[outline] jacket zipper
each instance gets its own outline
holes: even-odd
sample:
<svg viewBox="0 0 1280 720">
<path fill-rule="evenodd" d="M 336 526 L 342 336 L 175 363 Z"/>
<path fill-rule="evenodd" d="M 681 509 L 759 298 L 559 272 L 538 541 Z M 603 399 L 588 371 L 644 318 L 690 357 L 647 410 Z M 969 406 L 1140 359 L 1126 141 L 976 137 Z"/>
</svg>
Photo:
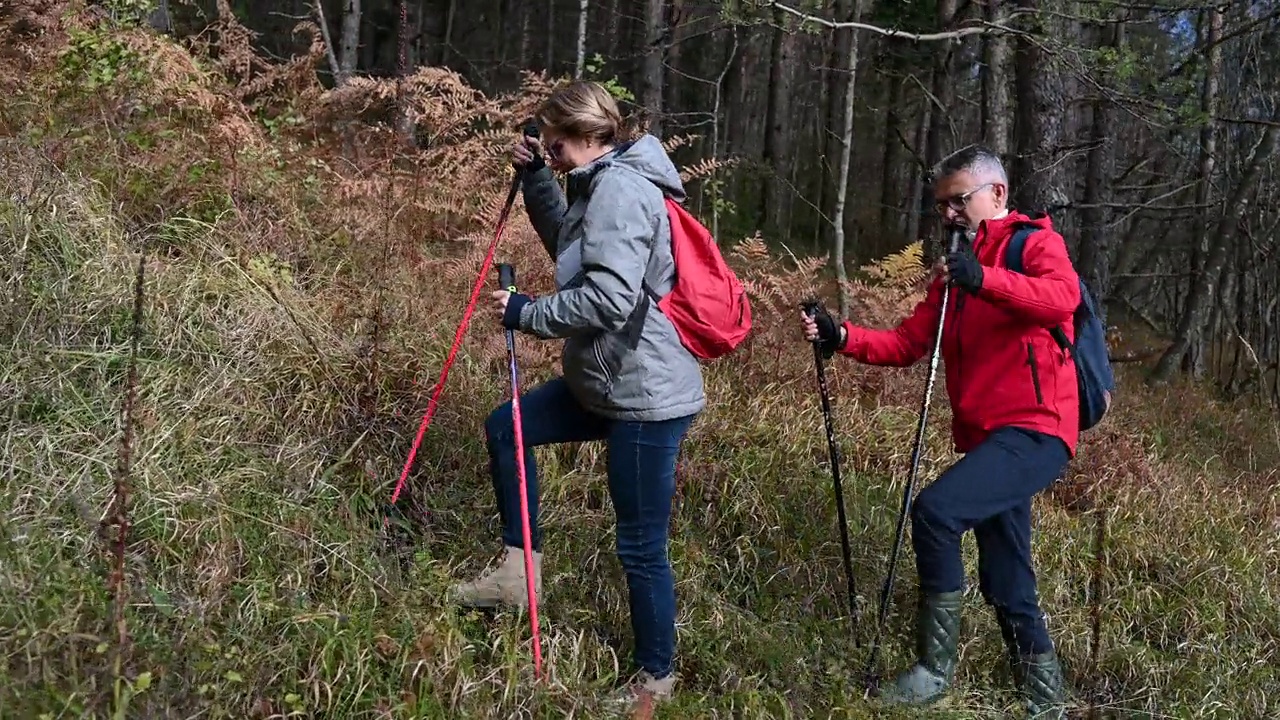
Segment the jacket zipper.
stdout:
<svg viewBox="0 0 1280 720">
<path fill-rule="evenodd" d="M 962 309 L 963 311 L 965 297 L 963 293 L 957 290 L 955 296 L 955 321 L 953 324 L 953 332 L 955 336 L 957 361 L 957 374 L 958 384 L 963 382 L 963 347 L 961 337 L 961 320 L 963 316 Z"/>
<path fill-rule="evenodd" d="M 601 349 L 601 342 L 604 336 L 602 332 L 593 342 L 592 346 L 595 357 L 600 366 L 605 378 L 606 394 L 612 390 L 613 380 L 612 372 Z"/>
<path fill-rule="evenodd" d="M 1027 363 L 1030 368 L 1032 382 L 1034 387 L 1035 395 L 1038 404 L 1044 405 L 1042 390 L 1035 361 L 1034 347 L 1029 340 L 1027 343 L 1027 351 L 1028 359 Z"/>
</svg>

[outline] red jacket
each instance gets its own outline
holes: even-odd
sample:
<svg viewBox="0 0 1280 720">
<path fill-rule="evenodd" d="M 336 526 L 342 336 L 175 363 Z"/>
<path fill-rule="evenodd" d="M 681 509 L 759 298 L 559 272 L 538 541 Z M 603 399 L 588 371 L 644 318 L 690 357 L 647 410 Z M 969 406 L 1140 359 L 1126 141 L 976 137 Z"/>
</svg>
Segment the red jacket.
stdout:
<svg viewBox="0 0 1280 720">
<path fill-rule="evenodd" d="M 1061 235 L 1054 231 L 1048 217 L 1033 219 L 1012 210 L 1006 217 L 981 223 L 975 235 L 974 251 L 983 268 L 982 288 L 976 297 L 956 287 L 951 287 L 942 344 L 946 386 L 953 413 L 952 431 L 957 452 L 969 452 L 991 432 L 1003 426 L 1020 426 L 1061 438 L 1074 457 L 1078 438 L 1078 392 L 1074 363 L 1045 329 L 1059 324 L 1074 342 L 1072 315 L 1080 301 L 1079 282 Z M 942 285 L 936 276 L 915 311 L 894 329 L 872 330 L 846 322 L 847 340 L 840 352 L 866 364 L 906 367 L 931 354 L 936 335 Z M 1024 275 L 1005 268 L 1004 252 L 1018 222 L 1030 222 L 1042 228 L 1029 236 L 1023 248 Z"/>
</svg>

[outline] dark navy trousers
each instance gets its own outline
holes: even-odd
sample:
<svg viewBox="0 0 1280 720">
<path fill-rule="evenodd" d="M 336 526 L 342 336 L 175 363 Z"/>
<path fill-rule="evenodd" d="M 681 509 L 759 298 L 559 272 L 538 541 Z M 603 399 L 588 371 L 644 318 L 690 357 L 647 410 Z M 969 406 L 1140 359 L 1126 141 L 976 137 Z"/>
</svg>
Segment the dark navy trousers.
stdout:
<svg viewBox="0 0 1280 720">
<path fill-rule="evenodd" d="M 1053 649 L 1039 604 L 1031 555 L 1031 499 L 1060 477 L 1070 458 L 1066 445 L 1057 437 L 1019 428 L 1000 428 L 941 475 L 936 481 L 919 493 L 912 510 L 912 535 L 921 590 L 926 593 L 954 592 L 963 588 L 965 580 L 961 552 L 961 535 L 972 528 L 979 553 L 979 586 L 984 598 L 1002 617 L 1001 628 L 1006 640 L 1015 643 L 1022 654 L 1039 654 Z"/>
</svg>

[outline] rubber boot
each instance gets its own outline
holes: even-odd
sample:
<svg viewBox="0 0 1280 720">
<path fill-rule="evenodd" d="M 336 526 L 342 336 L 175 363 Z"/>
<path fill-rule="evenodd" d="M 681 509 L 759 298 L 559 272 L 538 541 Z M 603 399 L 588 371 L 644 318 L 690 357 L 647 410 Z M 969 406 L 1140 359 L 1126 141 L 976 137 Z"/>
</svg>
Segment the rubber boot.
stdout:
<svg viewBox="0 0 1280 720">
<path fill-rule="evenodd" d="M 1024 695 L 1024 699 L 1028 720 L 1065 720 L 1065 693 L 1062 669 L 1055 651 L 1051 650 L 1042 654 L 1021 657 L 1021 677 L 1020 686 Z"/>
<path fill-rule="evenodd" d="M 1019 687 L 1023 686 L 1022 665 L 1016 641 L 1015 627 L 1012 621 L 998 607 L 995 611 L 996 620 L 1001 632 L 1006 651 L 1006 658 L 1014 686 Z"/>
<path fill-rule="evenodd" d="M 958 647 L 963 591 L 921 596 L 918 602 L 916 643 L 917 661 L 915 665 L 898 675 L 892 684 L 881 690 L 880 699 L 888 705 L 929 705 L 941 699 L 952 682 L 958 658 Z"/>
<path fill-rule="evenodd" d="M 529 603 L 523 549 L 505 545 L 503 556 L 499 564 L 473 581 L 455 586 L 452 591 L 455 602 L 465 607 L 490 608 L 500 605 L 519 607 L 528 607 Z M 536 551 L 532 553 L 533 561 L 535 592 L 540 599 L 542 595 L 541 570 L 541 553 Z"/>
</svg>

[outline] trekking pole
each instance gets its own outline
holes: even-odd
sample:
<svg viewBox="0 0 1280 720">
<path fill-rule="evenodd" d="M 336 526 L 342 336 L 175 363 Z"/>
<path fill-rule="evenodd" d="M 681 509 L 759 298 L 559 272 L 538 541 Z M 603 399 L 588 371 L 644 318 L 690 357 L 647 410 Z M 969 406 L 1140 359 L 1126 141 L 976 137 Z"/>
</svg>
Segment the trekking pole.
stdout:
<svg viewBox="0 0 1280 720">
<path fill-rule="evenodd" d="M 521 167 L 516 170 L 497 223 L 495 233 L 474 284 L 469 301 L 457 330 L 451 347 L 410 450 L 391 498 L 389 507 L 384 509 L 384 530 L 388 525 L 391 511 L 394 507 L 404 486 L 423 438 L 433 416 L 447 379 L 449 371 L 456 358 L 459 348 L 477 304 L 479 295 L 487 276 L 518 191 L 527 168 Z M 524 135 L 534 137 L 538 135 L 537 127 L 531 123 L 524 128 Z"/>
<path fill-rule="evenodd" d="M 825 374 L 824 356 L 818 340 L 812 342 L 822 410 L 824 417 L 827 441 L 831 465 L 835 499 L 842 545 L 843 561 L 847 584 L 847 592 L 853 627 L 852 631 L 855 647 L 859 647 L 858 636 L 858 613 L 856 599 L 856 588 L 852 565 L 851 552 L 843 494 L 839 460 L 839 452 L 835 437 L 834 424 L 831 412 L 829 390 Z M 816 316 L 821 306 L 815 299 L 803 304 L 804 311 L 812 318 Z"/>
<path fill-rule="evenodd" d="M 875 667 L 878 661 L 880 639 L 887 614 L 889 600 L 891 596 L 898 558 L 904 538 L 904 531 L 917 479 L 925 432 L 941 351 L 941 347 L 950 287 L 950 282 L 943 284 L 936 336 L 912 454 L 908 482 L 904 492 L 888 569 L 879 600 L 878 618 L 866 671 L 866 685 L 868 693 L 878 687 L 878 678 L 875 674 Z M 964 235 L 964 229 L 954 226 L 950 231 L 948 252 L 956 252 Z"/>
<path fill-rule="evenodd" d="M 520 404 L 520 396 L 515 345 L 515 331 L 508 328 L 505 332 L 508 353 L 511 384 L 516 463 L 519 485 L 524 562 L 531 622 L 535 676 L 542 678 L 542 662 L 532 551 L 530 519 Z M 498 265 L 500 285 L 510 293 L 516 293 L 515 272 L 513 265 L 503 263 Z"/>
</svg>

